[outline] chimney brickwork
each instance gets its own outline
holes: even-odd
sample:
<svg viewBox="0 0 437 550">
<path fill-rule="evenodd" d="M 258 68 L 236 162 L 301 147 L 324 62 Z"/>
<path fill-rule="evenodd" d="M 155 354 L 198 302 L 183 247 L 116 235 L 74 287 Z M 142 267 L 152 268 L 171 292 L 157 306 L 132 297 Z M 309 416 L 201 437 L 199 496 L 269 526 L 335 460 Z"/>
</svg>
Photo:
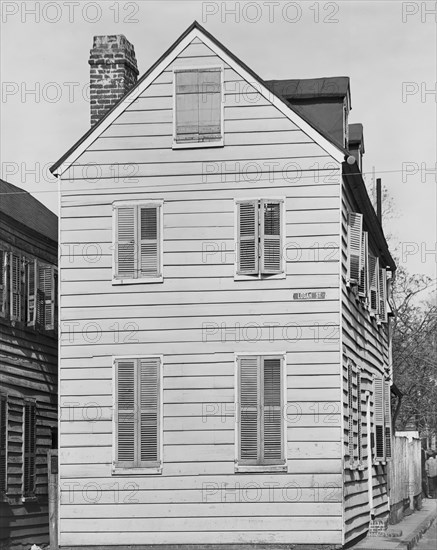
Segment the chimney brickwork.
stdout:
<svg viewBox="0 0 437 550">
<path fill-rule="evenodd" d="M 107 36 L 95 36 L 90 54 L 90 78 L 91 126 L 93 126 L 136 84 L 139 73 L 133 45 L 128 41 L 124 35 L 109 35 Z"/>
</svg>

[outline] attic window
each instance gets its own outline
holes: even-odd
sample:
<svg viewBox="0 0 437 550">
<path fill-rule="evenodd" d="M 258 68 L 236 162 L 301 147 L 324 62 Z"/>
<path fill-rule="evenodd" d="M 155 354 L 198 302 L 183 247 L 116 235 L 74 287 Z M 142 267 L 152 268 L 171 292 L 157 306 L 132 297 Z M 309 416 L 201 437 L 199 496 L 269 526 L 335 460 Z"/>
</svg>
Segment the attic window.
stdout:
<svg viewBox="0 0 437 550">
<path fill-rule="evenodd" d="M 175 71 L 175 107 L 174 146 L 200 146 L 223 145 L 222 126 L 222 72 L 220 68 L 209 68 L 207 69 L 187 69 Z"/>
</svg>

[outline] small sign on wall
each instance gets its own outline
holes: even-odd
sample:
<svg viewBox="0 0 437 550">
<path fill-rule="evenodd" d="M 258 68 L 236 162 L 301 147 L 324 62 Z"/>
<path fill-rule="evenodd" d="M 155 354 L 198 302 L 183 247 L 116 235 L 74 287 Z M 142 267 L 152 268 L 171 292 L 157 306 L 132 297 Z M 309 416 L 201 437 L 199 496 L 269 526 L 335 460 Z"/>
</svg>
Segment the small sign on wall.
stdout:
<svg viewBox="0 0 437 550">
<path fill-rule="evenodd" d="M 326 298 L 326 294 L 325 292 L 317 291 L 310 291 L 306 292 L 299 292 L 293 293 L 293 299 L 296 300 L 322 300 Z"/>
</svg>

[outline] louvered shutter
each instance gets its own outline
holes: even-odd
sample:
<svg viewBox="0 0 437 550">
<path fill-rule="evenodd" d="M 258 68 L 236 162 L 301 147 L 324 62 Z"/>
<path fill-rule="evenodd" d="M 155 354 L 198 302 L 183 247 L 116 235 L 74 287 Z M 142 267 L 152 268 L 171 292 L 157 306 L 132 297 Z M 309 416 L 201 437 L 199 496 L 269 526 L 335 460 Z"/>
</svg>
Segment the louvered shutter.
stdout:
<svg viewBox="0 0 437 550">
<path fill-rule="evenodd" d="M 386 269 L 379 267 L 378 271 L 379 279 L 379 291 L 378 295 L 379 299 L 378 315 L 378 319 L 382 322 L 387 323 L 388 318 L 387 315 L 387 286 Z"/>
<path fill-rule="evenodd" d="M 21 259 L 19 255 L 10 252 L 10 312 L 11 320 L 20 321 L 21 319 L 22 302 L 21 287 L 22 280 L 21 273 Z"/>
<path fill-rule="evenodd" d="M 376 377 L 374 380 L 374 419 L 375 441 L 374 458 L 378 461 L 383 461 L 385 457 L 385 437 L 384 414 L 384 385 L 381 377 Z"/>
<path fill-rule="evenodd" d="M 261 220 L 261 237 L 260 241 L 261 249 L 261 272 L 268 274 L 276 274 L 282 272 L 282 229 L 282 204 L 278 201 L 261 201 L 261 208 L 260 212 Z"/>
<path fill-rule="evenodd" d="M 140 277 L 155 277 L 160 276 L 160 252 L 159 248 L 160 236 L 160 223 L 159 219 L 160 213 L 160 206 L 145 206 L 139 208 L 140 226 L 139 254 L 140 258 Z"/>
<path fill-rule="evenodd" d="M 139 401 L 140 405 L 139 410 L 140 428 L 139 432 L 140 436 L 140 460 L 141 466 L 157 465 L 159 460 L 159 392 L 160 394 L 159 380 L 160 360 L 157 358 L 145 358 L 139 360 L 140 376 L 140 397 Z"/>
<path fill-rule="evenodd" d="M 357 375 L 357 419 L 358 423 L 357 428 L 357 459 L 360 466 L 363 462 L 363 439 L 362 434 L 363 436 L 362 426 L 363 428 L 362 421 L 362 402 L 361 379 L 361 372 L 362 371 L 358 370 Z"/>
<path fill-rule="evenodd" d="M 116 215 L 116 229 L 115 258 L 115 277 L 121 279 L 131 279 L 137 277 L 137 270 L 136 231 L 136 209 L 132 206 L 127 207 L 121 206 L 115 207 Z"/>
<path fill-rule="evenodd" d="M 50 265 L 38 263 L 38 288 L 44 297 L 44 310 L 43 325 L 46 330 L 54 330 L 54 267 Z M 41 293 L 37 299 L 41 302 Z"/>
<path fill-rule="evenodd" d="M 360 275 L 361 265 L 362 232 L 362 228 L 363 218 L 362 214 L 351 212 L 349 212 L 348 217 L 348 280 L 349 282 L 358 284 Z"/>
<path fill-rule="evenodd" d="M 358 291 L 359 291 L 359 296 L 366 298 L 368 294 L 368 264 L 367 266 L 368 258 L 368 233 L 363 231 L 362 234 L 361 259 L 360 271 Z"/>
<path fill-rule="evenodd" d="M 355 452 L 354 447 L 354 410 L 353 387 L 353 366 L 351 362 L 349 362 L 348 367 L 348 444 L 349 462 L 350 466 L 354 466 L 354 456 Z"/>
<path fill-rule="evenodd" d="M 122 467 L 134 467 L 137 451 L 136 441 L 137 423 L 135 407 L 137 386 L 136 383 L 136 363 L 134 359 L 118 360 L 116 363 L 116 393 L 117 397 L 116 410 L 116 443 L 117 441 L 116 458 L 117 466 Z"/>
<path fill-rule="evenodd" d="M 5 395 L 0 395 L 0 495 L 7 492 L 7 454 L 8 440 L 7 399 Z"/>
<path fill-rule="evenodd" d="M 368 257 L 369 265 L 369 309 L 371 313 L 377 314 L 379 306 L 378 299 L 378 295 L 379 279 L 378 275 L 379 271 L 379 265 L 378 258 L 376 258 L 372 255 L 370 253 Z"/>
<path fill-rule="evenodd" d="M 35 491 L 36 481 L 36 407 L 35 403 L 25 402 L 24 407 L 24 461 L 23 484 L 23 496 L 33 496 Z"/>
<path fill-rule="evenodd" d="M 37 264 L 37 260 L 33 259 L 29 259 L 27 265 L 27 324 L 30 326 L 36 326 L 37 308 L 37 277 L 38 271 Z"/>
<path fill-rule="evenodd" d="M 277 357 L 263 357 L 263 406 L 262 410 L 263 416 L 262 434 L 263 462 L 277 464 L 283 460 L 283 447 L 281 397 L 281 358 Z"/>
<path fill-rule="evenodd" d="M 241 463 L 256 464 L 259 457 L 260 443 L 259 422 L 260 412 L 259 408 L 260 376 L 259 357 L 255 356 L 239 357 L 239 417 L 240 439 L 239 443 L 240 453 L 239 459 Z"/>
<path fill-rule="evenodd" d="M 258 252 L 258 201 L 237 202 L 237 217 L 238 231 L 237 254 L 238 258 L 237 263 L 237 273 L 247 275 L 258 274 L 258 267 L 259 263 Z"/>
<path fill-rule="evenodd" d="M 385 430 L 385 458 L 388 459 L 392 458 L 391 447 L 392 449 L 391 440 L 391 416 L 390 389 L 390 385 L 389 381 L 384 381 L 384 408 Z"/>
<path fill-rule="evenodd" d="M 176 138 L 177 142 L 183 142 L 198 141 L 199 137 L 199 95 L 198 70 L 190 70 L 188 71 L 179 71 L 175 73 L 176 83 Z"/>
<path fill-rule="evenodd" d="M 198 82 L 199 90 L 198 105 L 199 141 L 211 141 L 221 139 L 221 70 L 202 70 L 198 72 Z"/>
<path fill-rule="evenodd" d="M 7 277 L 6 273 L 7 259 L 7 252 L 0 248 L 0 317 L 4 317 L 6 314 L 6 301 L 7 303 L 6 297 L 7 293 L 6 286 Z"/>
</svg>

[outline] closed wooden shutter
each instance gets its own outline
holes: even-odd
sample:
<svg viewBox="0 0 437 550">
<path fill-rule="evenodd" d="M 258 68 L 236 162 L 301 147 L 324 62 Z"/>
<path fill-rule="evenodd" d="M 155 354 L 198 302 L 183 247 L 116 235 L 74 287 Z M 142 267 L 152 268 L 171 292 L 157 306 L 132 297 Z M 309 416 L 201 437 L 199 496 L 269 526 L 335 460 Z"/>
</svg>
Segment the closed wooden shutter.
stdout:
<svg viewBox="0 0 437 550">
<path fill-rule="evenodd" d="M 22 291 L 21 286 L 22 282 L 21 269 L 21 256 L 10 252 L 10 312 L 11 320 L 19 321 L 21 320 L 22 300 Z"/>
<path fill-rule="evenodd" d="M 263 360 L 263 403 L 262 411 L 263 415 L 263 438 L 263 463 L 280 463 L 283 456 L 282 415 L 281 380 L 281 358 L 277 357 L 265 357 Z"/>
<path fill-rule="evenodd" d="M 282 225 L 281 206 L 281 202 L 277 201 L 266 201 L 262 200 L 260 205 L 261 225 L 261 236 L 260 240 L 261 250 L 261 273 L 273 274 L 282 272 L 282 248 L 281 229 Z"/>
<path fill-rule="evenodd" d="M 136 462 L 136 413 L 135 409 L 136 399 L 136 362 L 133 360 L 118 360 L 116 363 L 116 393 L 117 397 L 116 410 L 116 440 L 117 444 L 116 455 L 116 459 L 118 467 L 134 467 Z"/>
<path fill-rule="evenodd" d="M 54 267 L 50 265 L 38 263 L 38 288 L 44 297 L 44 320 L 43 325 L 46 330 L 54 330 Z M 39 300 L 41 300 L 41 296 L 40 294 Z"/>
<path fill-rule="evenodd" d="M 198 109 L 199 115 L 199 141 L 209 141 L 221 138 L 221 71 L 217 70 L 202 70 L 198 72 L 199 98 L 199 105 Z"/>
<path fill-rule="evenodd" d="M 383 461 L 385 457 L 385 437 L 384 414 L 384 388 L 383 379 L 377 376 L 374 380 L 374 421 L 375 443 L 374 456 L 376 461 Z"/>
<path fill-rule="evenodd" d="M 6 313 L 7 293 L 7 284 L 6 286 L 7 276 L 6 270 L 7 262 L 7 255 L 6 250 L 0 249 L 0 317 L 5 317 Z"/>
<path fill-rule="evenodd" d="M 348 282 L 358 284 L 360 275 L 362 256 L 361 258 L 362 240 L 362 228 L 363 218 L 362 214 L 351 212 L 349 212 L 348 217 Z"/>
<path fill-rule="evenodd" d="M 378 275 L 379 271 L 379 265 L 378 258 L 376 258 L 372 255 L 370 253 L 368 258 L 369 264 L 369 308 L 370 312 L 376 315 L 378 312 L 379 304 L 378 291 L 379 283 L 379 279 Z"/>
<path fill-rule="evenodd" d="M 156 277 L 160 275 L 160 263 L 159 259 L 160 255 L 159 246 L 160 239 L 159 230 L 160 225 L 159 220 L 160 210 L 160 206 L 146 206 L 139 209 L 140 227 L 139 253 L 140 261 L 140 277 Z"/>
<path fill-rule="evenodd" d="M 391 442 L 391 435 L 392 431 L 391 429 L 392 425 L 391 420 L 391 413 L 390 390 L 390 381 L 384 381 L 384 407 L 385 429 L 385 458 L 388 459 L 392 458 L 392 454 L 391 451 L 392 447 Z"/>
<path fill-rule="evenodd" d="M 363 231 L 362 234 L 361 260 L 360 270 L 359 283 L 358 290 L 361 297 L 367 298 L 368 292 L 368 233 Z"/>
<path fill-rule="evenodd" d="M 386 269 L 379 267 L 378 271 L 379 277 L 379 295 L 378 293 L 379 298 L 378 319 L 382 322 L 387 323 L 388 318 L 387 313 L 387 284 Z"/>
<path fill-rule="evenodd" d="M 5 395 L 0 395 L 0 495 L 7 492 L 7 464 L 8 456 L 7 458 L 8 438 L 8 417 L 7 419 L 8 411 L 7 399 Z"/>
<path fill-rule="evenodd" d="M 37 308 L 37 288 L 38 290 L 37 279 L 38 271 L 37 264 L 37 260 L 33 259 L 29 259 L 27 263 L 27 324 L 30 326 L 36 326 Z"/>
<path fill-rule="evenodd" d="M 175 73 L 176 83 L 176 138 L 178 142 L 182 142 L 197 141 L 199 136 L 199 95 L 198 74 L 197 70 L 191 70 L 187 71 L 179 71 Z"/>
<path fill-rule="evenodd" d="M 25 402 L 24 407 L 24 433 L 23 437 L 24 441 L 24 456 L 23 487 L 23 496 L 33 496 L 35 492 L 36 480 L 36 404 L 32 402 Z"/>
<path fill-rule="evenodd" d="M 256 356 L 239 357 L 239 406 L 240 446 L 240 461 L 249 464 L 255 464 L 258 462 L 259 450 L 261 446 L 259 425 L 260 411 L 259 401 L 260 387 L 260 359 Z"/>
<path fill-rule="evenodd" d="M 136 241 L 135 237 L 136 231 L 136 210 L 134 206 L 124 207 L 120 206 L 116 208 L 116 224 L 115 263 L 116 277 L 121 279 L 125 278 L 130 279 L 137 277 L 136 264 L 137 264 L 136 253 Z"/>
<path fill-rule="evenodd" d="M 238 257 L 237 266 L 237 273 L 248 275 L 258 274 L 259 261 L 258 246 L 258 201 L 237 202 L 237 216 L 238 232 L 237 253 Z"/>
<path fill-rule="evenodd" d="M 140 405 L 139 409 L 140 425 L 140 461 L 142 466 L 157 465 L 159 458 L 159 394 L 160 390 L 159 385 L 159 374 L 160 362 L 158 358 L 144 358 L 139 361 L 140 365 Z"/>
</svg>

